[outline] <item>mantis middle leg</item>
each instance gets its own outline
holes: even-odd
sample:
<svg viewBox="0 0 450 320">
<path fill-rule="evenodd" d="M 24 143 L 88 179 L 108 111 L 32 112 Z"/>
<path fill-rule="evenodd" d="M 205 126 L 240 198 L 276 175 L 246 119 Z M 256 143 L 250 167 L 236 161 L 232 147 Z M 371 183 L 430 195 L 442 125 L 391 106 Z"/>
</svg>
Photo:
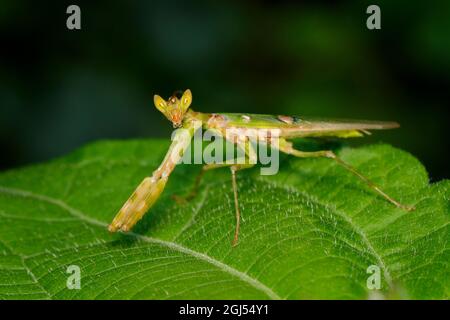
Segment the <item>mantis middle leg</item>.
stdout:
<svg viewBox="0 0 450 320">
<path fill-rule="evenodd" d="M 195 180 L 193 188 L 186 197 L 173 196 L 174 199 L 179 202 L 184 202 L 193 199 L 197 194 L 202 178 L 207 171 L 220 168 L 229 167 L 232 175 L 232 182 L 235 210 L 236 222 L 234 235 L 232 243 L 232 246 L 236 246 L 238 243 L 241 216 L 240 211 L 238 197 L 238 192 L 236 174 L 237 171 L 253 167 L 256 163 L 256 153 L 250 141 L 239 141 L 235 144 L 244 152 L 244 156 L 236 159 L 231 163 L 213 163 L 204 165 L 201 171 Z"/>
</svg>

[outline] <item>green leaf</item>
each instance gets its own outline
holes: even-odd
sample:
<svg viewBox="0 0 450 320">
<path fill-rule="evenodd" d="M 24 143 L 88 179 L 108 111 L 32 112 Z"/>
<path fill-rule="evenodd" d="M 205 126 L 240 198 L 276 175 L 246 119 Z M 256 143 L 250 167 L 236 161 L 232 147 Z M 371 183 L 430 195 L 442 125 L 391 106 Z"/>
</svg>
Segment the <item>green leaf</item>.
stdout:
<svg viewBox="0 0 450 320">
<path fill-rule="evenodd" d="M 283 156 L 280 172 L 275 176 L 259 176 L 259 168 L 238 172 L 239 195 L 243 218 L 239 246 L 232 248 L 231 243 L 234 226 L 234 207 L 229 170 L 223 169 L 207 172 L 198 196 L 186 205 L 176 205 L 171 198 L 172 194 L 187 195 L 200 166 L 179 165 L 175 170 L 162 197 L 130 234 L 109 234 L 105 228 L 140 181 L 157 167 L 168 147 L 168 141 L 153 141 L 100 142 L 85 147 L 66 157 L 50 162 L 0 174 L 0 298 L 73 299 L 128 299 L 132 298 L 177 299 L 311 299 L 322 298 L 365 299 L 369 297 L 404 298 L 449 298 L 449 180 L 429 185 L 427 174 L 422 165 L 409 154 L 386 145 L 376 145 L 355 149 L 345 148 L 338 152 L 343 159 L 353 165 L 399 201 L 417 206 L 414 212 L 406 212 L 396 208 L 375 194 L 356 178 L 328 159 L 298 159 Z M 381 290 L 369 290 L 367 286 L 367 267 L 377 265 L 381 273 Z M 69 290 L 67 268 L 72 265 L 79 266 L 81 271 L 81 290 Z"/>
</svg>

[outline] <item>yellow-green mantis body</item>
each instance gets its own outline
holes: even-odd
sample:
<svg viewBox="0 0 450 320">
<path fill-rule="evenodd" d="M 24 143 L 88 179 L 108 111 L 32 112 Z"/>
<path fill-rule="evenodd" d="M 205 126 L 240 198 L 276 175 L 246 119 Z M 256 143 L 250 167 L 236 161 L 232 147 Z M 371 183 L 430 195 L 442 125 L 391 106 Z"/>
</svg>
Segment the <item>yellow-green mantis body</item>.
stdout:
<svg viewBox="0 0 450 320">
<path fill-rule="evenodd" d="M 339 121 L 317 120 L 310 120 L 299 117 L 250 114 L 206 113 L 196 112 L 189 108 L 192 101 L 192 95 L 190 90 L 186 90 L 181 97 L 173 95 L 167 101 L 157 95 L 154 96 L 154 103 L 157 109 L 165 115 L 168 120 L 172 122 L 174 128 L 181 128 L 185 130 L 176 131 L 171 145 L 162 163 L 153 173 L 151 177 L 146 177 L 136 189 L 120 210 L 108 228 L 111 232 L 120 231 L 127 232 L 134 226 L 153 205 L 162 193 L 171 173 L 189 146 L 196 131 L 200 128 L 211 130 L 236 145 L 244 151 L 245 158 L 243 162 L 235 163 L 214 163 L 204 165 L 192 191 L 185 199 L 189 199 L 194 196 L 200 183 L 200 178 L 205 171 L 217 168 L 229 167 L 231 171 L 234 197 L 236 220 L 235 232 L 232 244 L 237 245 L 240 225 L 240 214 L 236 176 L 236 172 L 253 166 L 254 162 L 249 160 L 255 156 L 255 151 L 248 138 L 263 139 L 268 145 L 275 145 L 279 151 L 300 158 L 321 157 L 330 158 L 362 180 L 370 188 L 395 206 L 408 211 L 413 210 L 414 206 L 407 206 L 400 203 L 387 194 L 383 190 L 338 157 L 330 150 L 311 152 L 297 150 L 289 140 L 294 138 L 330 136 L 344 138 L 361 136 L 371 130 L 398 128 L 398 124 L 394 122 L 387 122 L 347 120 Z M 277 136 L 255 136 L 258 130 L 277 129 Z M 235 133 L 230 136 L 229 132 Z"/>
</svg>

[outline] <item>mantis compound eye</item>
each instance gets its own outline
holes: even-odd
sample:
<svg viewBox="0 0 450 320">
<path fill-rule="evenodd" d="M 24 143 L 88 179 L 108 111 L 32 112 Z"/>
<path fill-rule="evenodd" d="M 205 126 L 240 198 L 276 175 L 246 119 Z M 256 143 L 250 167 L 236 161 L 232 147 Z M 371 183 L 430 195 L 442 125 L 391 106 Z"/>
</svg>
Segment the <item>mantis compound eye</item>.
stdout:
<svg viewBox="0 0 450 320">
<path fill-rule="evenodd" d="M 154 95 L 154 104 L 155 106 L 160 112 L 165 113 L 167 108 L 167 104 L 165 100 L 161 97 L 158 95 Z"/>
<path fill-rule="evenodd" d="M 190 90 L 188 88 L 183 94 L 180 100 L 181 102 L 181 106 L 184 112 L 188 109 L 192 102 L 192 94 Z"/>
</svg>

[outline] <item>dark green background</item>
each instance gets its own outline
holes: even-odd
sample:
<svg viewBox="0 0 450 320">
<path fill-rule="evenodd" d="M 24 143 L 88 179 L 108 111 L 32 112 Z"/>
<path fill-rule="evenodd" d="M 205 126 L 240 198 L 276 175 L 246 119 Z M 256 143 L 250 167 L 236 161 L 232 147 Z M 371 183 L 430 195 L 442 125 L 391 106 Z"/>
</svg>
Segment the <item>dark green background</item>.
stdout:
<svg viewBox="0 0 450 320">
<path fill-rule="evenodd" d="M 64 154 L 88 142 L 100 139 L 122 139 L 138 137 L 170 137 L 171 126 L 152 105 L 152 97 L 156 92 L 167 98 L 174 90 L 191 88 L 194 98 L 193 107 L 198 111 L 270 113 L 381 120 L 398 120 L 402 125 L 402 129 L 377 133 L 366 140 L 352 141 L 353 145 L 383 141 L 413 153 L 425 164 L 433 180 L 449 177 L 449 146 L 447 129 L 449 116 L 450 60 L 450 1 L 387 1 L 308 1 L 288 2 L 230 1 L 218 2 L 156 1 L 2 1 L 0 8 L 0 96 L 1 170 L 43 160 Z M 82 31 L 69 31 L 66 27 L 66 9 L 69 4 L 79 4 L 82 12 Z M 382 14 L 382 30 L 371 31 L 366 28 L 366 9 L 369 4 L 379 4 Z"/>
</svg>

